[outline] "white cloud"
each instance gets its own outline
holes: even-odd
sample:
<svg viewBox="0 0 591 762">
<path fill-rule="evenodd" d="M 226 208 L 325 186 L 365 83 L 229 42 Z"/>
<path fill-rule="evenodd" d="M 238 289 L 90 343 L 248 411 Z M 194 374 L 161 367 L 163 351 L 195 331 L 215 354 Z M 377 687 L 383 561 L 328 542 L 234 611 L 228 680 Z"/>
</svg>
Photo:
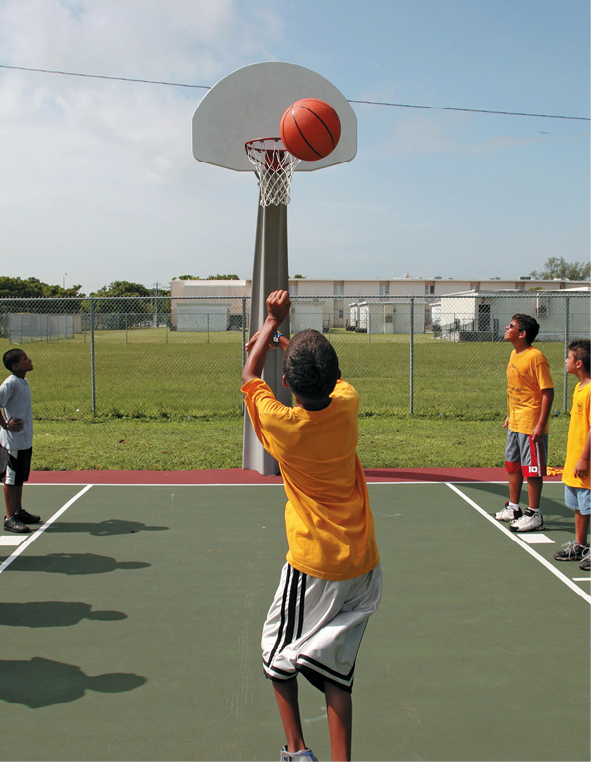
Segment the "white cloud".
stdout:
<svg viewBox="0 0 591 762">
<path fill-rule="evenodd" d="M 541 142 L 539 137 L 526 137 L 514 135 L 497 135 L 483 140 L 475 141 L 470 139 L 470 117 L 463 114 L 446 114 L 444 121 L 436 114 L 427 116 L 421 115 L 400 119 L 391 133 L 383 143 L 382 148 L 389 157 L 404 158 L 428 154 L 465 153 L 483 153 L 510 149 Z"/>
<path fill-rule="evenodd" d="M 206 90 L 162 86 L 0 69 L 0 115 L 4 132 L 0 150 L 3 179 L 0 200 L 9 213 L 1 222 L 4 247 L 12 255 L 3 259 L 4 275 L 31 275 L 59 283 L 63 272 L 69 272 L 68 281 L 83 282 L 86 292 L 116 278 L 141 280 L 138 270 L 146 272 L 146 280 L 169 277 L 179 269 L 201 271 L 210 267 L 198 261 L 217 246 L 233 251 L 232 226 L 219 220 L 221 198 L 239 197 L 246 185 L 222 170 L 197 164 L 191 152 L 191 117 Z M 281 24 L 272 6 L 259 2 L 256 14 L 235 0 L 84 0 L 7 0 L 0 4 L 0 62 L 9 65 L 86 73 L 211 85 L 234 69 L 260 59 L 256 52 L 281 35 Z M 234 216 L 244 224 L 241 211 L 255 224 L 251 206 L 240 201 Z M 250 175 L 252 197 L 256 199 L 256 184 Z M 188 258 L 194 266 L 179 265 Z M 180 264 L 170 263 L 173 252 Z M 243 273 L 249 275 L 250 262 Z"/>
</svg>

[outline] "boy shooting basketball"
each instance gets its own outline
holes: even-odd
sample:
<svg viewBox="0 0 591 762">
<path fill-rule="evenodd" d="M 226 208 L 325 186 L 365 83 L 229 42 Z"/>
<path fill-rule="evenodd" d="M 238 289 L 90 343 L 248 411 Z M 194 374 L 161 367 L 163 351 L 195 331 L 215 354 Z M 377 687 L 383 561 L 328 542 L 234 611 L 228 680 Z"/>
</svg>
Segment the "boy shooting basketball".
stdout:
<svg viewBox="0 0 591 762">
<path fill-rule="evenodd" d="M 509 483 L 509 500 L 504 509 L 496 513 L 495 518 L 500 521 L 510 522 L 511 531 L 526 532 L 544 529 L 543 518 L 539 510 L 543 479 L 546 473 L 549 419 L 554 395 L 554 390 L 548 362 L 544 355 L 532 345 L 539 331 L 539 325 L 533 317 L 523 314 L 515 314 L 506 328 L 504 338 L 514 346 L 507 367 L 507 400 L 508 412 L 504 425 L 507 429 L 505 460 Z M 520 496 L 524 478 L 527 478 L 528 496 L 528 507 L 523 513 L 519 506 Z"/>
<path fill-rule="evenodd" d="M 311 330 L 300 332 L 290 342 L 276 331 L 289 314 L 290 302 L 287 291 L 274 291 L 267 299 L 268 314 L 263 326 L 246 345 L 250 354 L 243 370 L 243 395 L 255 431 L 266 450 L 279 462 L 287 498 L 285 521 L 289 550 L 279 586 L 264 625 L 262 640 L 264 673 L 272 682 L 288 745 L 281 750 L 281 760 L 316 759 L 305 743 L 299 711 L 297 677 L 300 672 L 325 695 L 333 760 L 350 760 L 352 713 L 351 695 L 356 655 L 369 617 L 377 608 L 381 594 L 381 570 L 364 474 L 356 452 L 358 399 L 355 389 L 341 379 L 336 352 L 322 334 Z M 283 383 L 295 395 L 295 407 L 289 408 L 278 402 L 267 384 L 261 378 L 266 357 L 273 344 L 284 350 Z"/>
</svg>

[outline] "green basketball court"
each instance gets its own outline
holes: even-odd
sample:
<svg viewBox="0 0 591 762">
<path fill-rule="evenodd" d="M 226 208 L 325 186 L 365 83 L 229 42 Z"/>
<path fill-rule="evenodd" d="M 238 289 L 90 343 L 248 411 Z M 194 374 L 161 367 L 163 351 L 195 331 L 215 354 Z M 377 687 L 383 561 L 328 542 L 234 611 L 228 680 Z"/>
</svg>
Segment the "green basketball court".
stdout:
<svg viewBox="0 0 591 762">
<path fill-rule="evenodd" d="M 46 518 L 45 528 L 19 544 L 20 537 L 4 533 L 0 551 L 0 703 L 2 718 L 0 760 L 277 760 L 284 741 L 271 687 L 262 675 L 259 634 L 284 561 L 283 488 L 270 485 L 133 485 L 127 486 L 27 485 L 26 506 Z M 572 514 L 563 505 L 561 483 L 544 485 L 545 542 L 529 543 L 488 519 L 505 500 L 506 484 L 476 483 L 373 483 L 369 485 L 383 567 L 384 593 L 380 609 L 370 621 L 358 659 L 354 692 L 354 760 L 589 760 L 589 574 L 573 564 L 552 561 L 552 553 L 572 537 Z M 323 696 L 300 678 L 301 700 L 307 740 L 321 761 L 330 757 Z"/>
</svg>

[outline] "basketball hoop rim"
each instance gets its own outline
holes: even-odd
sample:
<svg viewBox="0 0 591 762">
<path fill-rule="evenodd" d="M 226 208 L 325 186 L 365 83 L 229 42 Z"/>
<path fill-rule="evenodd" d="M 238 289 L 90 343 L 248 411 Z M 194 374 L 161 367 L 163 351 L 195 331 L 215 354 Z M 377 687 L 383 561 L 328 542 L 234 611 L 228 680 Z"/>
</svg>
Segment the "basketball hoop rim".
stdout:
<svg viewBox="0 0 591 762">
<path fill-rule="evenodd" d="M 300 160 L 289 152 L 279 136 L 270 138 L 256 138 L 245 142 L 245 150 L 249 160 L 254 166 L 260 189 L 260 202 L 261 206 L 288 204 L 290 200 L 290 186 L 292 174 Z"/>
<path fill-rule="evenodd" d="M 287 149 L 284 145 L 280 137 L 263 137 L 247 140 L 244 145 L 246 152 L 248 155 L 249 149 L 257 151 L 266 150 L 272 150 L 281 151 L 289 153 Z M 264 144 L 267 140 L 276 144 L 274 148 L 266 148 L 262 145 L 259 146 L 254 144 Z"/>
</svg>

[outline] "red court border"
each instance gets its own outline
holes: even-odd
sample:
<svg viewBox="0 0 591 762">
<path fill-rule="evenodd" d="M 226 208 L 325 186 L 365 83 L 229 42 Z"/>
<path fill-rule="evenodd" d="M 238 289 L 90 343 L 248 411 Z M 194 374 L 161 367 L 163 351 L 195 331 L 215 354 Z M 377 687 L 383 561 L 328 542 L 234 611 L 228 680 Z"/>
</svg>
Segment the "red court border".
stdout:
<svg viewBox="0 0 591 762">
<path fill-rule="evenodd" d="M 264 476 L 255 471 L 243 469 L 222 469 L 218 470 L 154 471 L 131 471 L 101 470 L 79 471 L 31 471 L 28 484 L 92 484 L 123 485 L 129 484 L 154 485 L 197 485 L 201 484 L 220 485 L 245 484 L 282 484 L 282 476 Z M 381 469 L 364 469 L 368 483 L 381 482 L 507 482 L 507 473 L 504 468 L 410 468 L 404 469 L 385 468 Z M 550 476 L 544 478 L 548 481 L 561 481 L 561 473 L 554 473 Z"/>
</svg>

